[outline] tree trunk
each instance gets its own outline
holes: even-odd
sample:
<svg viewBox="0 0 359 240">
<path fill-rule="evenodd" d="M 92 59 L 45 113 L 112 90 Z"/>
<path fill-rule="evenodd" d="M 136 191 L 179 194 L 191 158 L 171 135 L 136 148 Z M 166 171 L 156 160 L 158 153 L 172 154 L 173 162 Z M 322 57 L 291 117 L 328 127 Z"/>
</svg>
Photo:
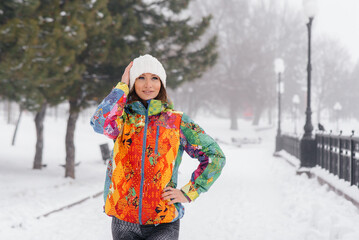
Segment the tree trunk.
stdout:
<svg viewBox="0 0 359 240">
<path fill-rule="evenodd" d="M 69 102 L 70 106 L 70 112 L 67 124 L 66 139 L 66 160 L 65 173 L 65 177 L 70 177 L 74 179 L 75 179 L 75 151 L 74 136 L 76 124 L 79 114 L 75 101 L 71 101 Z"/>
<path fill-rule="evenodd" d="M 236 105 L 234 101 L 231 101 L 230 104 L 230 122 L 231 120 L 230 129 L 233 130 L 238 130 L 237 114 L 237 110 Z"/>
<path fill-rule="evenodd" d="M 254 118 L 252 124 L 252 125 L 257 126 L 258 126 L 261 116 L 262 112 L 262 108 L 258 107 L 256 107 L 254 113 Z"/>
<path fill-rule="evenodd" d="M 9 100 L 7 100 L 7 124 L 10 124 L 11 122 L 11 118 L 12 110 L 11 112 L 12 108 L 11 105 L 11 101 Z"/>
<path fill-rule="evenodd" d="M 36 148 L 35 156 L 33 165 L 33 169 L 41 169 L 42 167 L 42 163 L 43 143 L 43 124 L 44 122 L 47 105 L 47 104 L 48 103 L 44 102 L 40 110 L 36 114 L 35 119 L 36 131 L 37 135 Z"/>
<path fill-rule="evenodd" d="M 22 107 L 20 107 L 20 111 L 18 119 L 16 125 L 15 130 L 13 136 L 12 142 L 12 146 L 14 146 L 17 132 L 20 120 L 21 120 L 22 113 L 23 111 Z"/>
<path fill-rule="evenodd" d="M 7 100 L 5 99 L 3 99 L 2 106 L 3 107 L 3 111 L 4 121 L 8 120 L 7 119 L 6 112 L 7 114 L 7 108 L 6 104 Z"/>
<path fill-rule="evenodd" d="M 58 106 L 55 106 L 55 119 L 57 122 L 58 116 Z"/>
</svg>

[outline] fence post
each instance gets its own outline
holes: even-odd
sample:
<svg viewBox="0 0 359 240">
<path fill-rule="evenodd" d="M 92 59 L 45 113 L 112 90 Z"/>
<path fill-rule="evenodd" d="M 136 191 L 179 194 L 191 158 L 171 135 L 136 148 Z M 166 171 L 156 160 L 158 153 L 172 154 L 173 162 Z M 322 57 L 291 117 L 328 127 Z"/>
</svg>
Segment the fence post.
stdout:
<svg viewBox="0 0 359 240">
<path fill-rule="evenodd" d="M 340 131 L 340 134 L 338 140 L 338 153 L 336 167 L 337 172 L 336 175 L 339 176 L 340 174 L 340 158 L 342 151 L 342 131 Z"/>
<path fill-rule="evenodd" d="M 321 166 L 324 170 L 325 168 L 325 155 L 326 157 L 325 152 L 325 145 L 326 147 L 325 142 L 325 140 L 324 133 L 322 133 L 322 162 Z"/>
<path fill-rule="evenodd" d="M 323 167 L 324 151 L 324 137 L 322 133 L 320 135 L 321 148 L 320 151 L 321 154 L 319 162 L 320 160 L 320 162 L 319 166 L 322 167 Z"/>
<path fill-rule="evenodd" d="M 333 163 L 332 165 L 333 146 L 332 130 L 330 130 L 329 145 L 329 164 L 328 168 L 330 173 L 332 173 L 333 172 L 332 167 Z"/>
<path fill-rule="evenodd" d="M 306 167 L 310 168 L 315 166 L 316 164 L 316 154 L 317 156 L 316 147 L 316 141 L 314 138 L 310 137 L 311 138 L 307 137 L 305 138 L 303 137 L 300 142 L 300 157 L 301 167 Z"/>
<path fill-rule="evenodd" d="M 339 140 L 339 151 L 338 166 L 338 176 L 340 180 L 342 176 L 342 163 L 341 159 L 342 159 L 344 155 L 343 146 L 343 142 L 346 140 L 341 138 Z"/>
<path fill-rule="evenodd" d="M 352 133 L 350 141 L 350 149 L 351 155 L 349 164 L 350 184 L 350 185 L 354 185 L 354 175 L 355 177 L 353 170 L 353 166 L 355 155 L 355 144 L 353 139 L 354 133 L 354 131 L 352 131 Z"/>
</svg>

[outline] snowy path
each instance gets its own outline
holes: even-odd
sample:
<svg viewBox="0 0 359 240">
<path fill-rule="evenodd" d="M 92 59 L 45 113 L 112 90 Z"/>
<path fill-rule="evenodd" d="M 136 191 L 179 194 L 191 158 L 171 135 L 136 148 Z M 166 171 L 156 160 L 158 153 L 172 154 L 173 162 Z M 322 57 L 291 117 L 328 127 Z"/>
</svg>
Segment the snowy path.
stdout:
<svg viewBox="0 0 359 240">
<path fill-rule="evenodd" d="M 243 146 L 242 148 L 226 145 L 221 145 L 227 157 L 227 163 L 221 176 L 208 193 L 203 194 L 194 202 L 186 205 L 186 213 L 181 222 L 180 240 L 199 239 L 213 240 L 224 239 L 265 240 L 359 240 L 359 211 L 349 202 L 327 190 L 325 186 L 321 186 L 313 179 L 295 175 L 295 169 L 283 160 L 272 156 L 274 145 L 274 130 L 260 132 L 246 131 L 251 125 L 242 121 L 240 131 L 234 132 L 225 129 L 226 125 L 224 120 L 206 119 L 199 123 L 213 136 L 228 142 L 234 134 L 239 134 L 260 136 L 264 141 L 260 144 Z M 7 163 L 0 161 L 0 171 L 1 189 L 9 198 L 0 198 L 0 239 L 24 239 L 43 240 L 61 239 L 76 240 L 81 239 L 96 240 L 111 239 L 110 220 L 102 211 L 103 199 L 99 197 L 85 201 L 84 203 L 40 219 L 34 218 L 49 209 L 55 209 L 99 191 L 102 187 L 105 168 L 96 156 L 99 147 L 97 142 L 93 146 L 93 152 L 86 150 L 87 156 L 79 157 L 83 163 L 78 170 L 78 177 L 74 182 L 63 178 L 58 166 L 49 167 L 40 174 L 15 164 L 13 168 Z M 180 169 L 179 186 L 184 185 L 189 179 L 191 173 L 197 165 L 196 161 L 185 156 Z M 8 159 L 15 159 L 20 162 L 22 158 L 15 156 L 14 150 L 9 151 L 1 150 Z M 88 132 L 88 128 L 79 129 L 78 137 L 82 139 L 88 137 L 81 132 Z M 25 175 L 30 186 L 22 186 L 23 181 L 15 181 Z M 78 145 L 80 149 L 88 149 L 89 142 Z M 10 228 L 14 222 L 22 222 L 21 227 Z M 58 184 L 61 188 L 51 186 Z"/>
<path fill-rule="evenodd" d="M 186 214 L 181 223 L 180 239 L 247 239 L 271 239 L 276 240 L 301 239 L 359 239 L 359 230 L 354 228 L 359 221 L 359 211 L 348 202 L 330 192 L 326 191 L 325 187 L 319 186 L 315 180 L 309 180 L 304 176 L 296 176 L 293 168 L 283 160 L 271 157 L 271 145 L 242 148 L 223 146 L 228 158 L 227 165 L 220 180 L 212 189 L 186 208 Z M 101 212 L 102 198 L 98 197 L 75 207 L 29 223 L 22 228 L 15 228 L 8 233 L 16 239 L 21 237 L 27 239 L 111 239 L 110 228 L 110 219 Z"/>
<path fill-rule="evenodd" d="M 76 206 L 51 215 L 45 218 L 40 218 L 40 219 L 28 222 L 20 228 L 13 228 L 6 231 L 3 238 L 0 232 L 0 239 L 9 240 L 15 239 L 38 240 L 72 240 L 70 239 L 77 240 L 87 239 L 100 240 L 111 239 L 110 219 L 104 215 L 101 208 L 103 201 L 102 197 L 88 200 L 81 204 Z"/>
<path fill-rule="evenodd" d="M 272 143 L 259 147 L 237 149 L 225 147 L 225 151 L 229 158 L 221 180 L 213 189 L 200 199 L 188 209 L 186 218 L 182 222 L 182 239 L 240 239 L 251 240 L 266 239 L 270 240 L 335 239 L 348 239 L 355 240 L 359 239 L 359 231 L 357 227 L 359 222 L 359 211 L 349 202 L 326 190 L 326 187 L 321 186 L 313 179 L 309 179 L 305 176 L 296 176 L 294 168 L 281 159 L 271 157 L 272 151 Z M 194 225 L 190 222 L 202 222 Z"/>
</svg>

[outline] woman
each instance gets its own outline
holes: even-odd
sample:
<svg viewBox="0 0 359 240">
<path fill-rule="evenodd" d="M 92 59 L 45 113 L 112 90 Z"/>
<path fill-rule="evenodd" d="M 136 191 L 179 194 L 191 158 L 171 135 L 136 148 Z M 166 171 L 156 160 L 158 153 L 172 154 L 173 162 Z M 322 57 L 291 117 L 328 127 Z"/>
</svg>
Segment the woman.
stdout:
<svg viewBox="0 0 359 240">
<path fill-rule="evenodd" d="M 127 66 L 121 80 L 117 85 L 98 107 L 91 120 L 91 124 L 96 132 L 103 134 L 114 140 L 113 158 L 109 162 L 106 176 L 104 196 L 105 204 L 104 208 L 107 215 L 112 216 L 112 231 L 113 239 L 164 239 L 168 240 L 178 239 L 179 231 L 179 220 L 184 214 L 184 208 L 181 203 L 191 202 L 208 189 L 219 176 L 225 163 L 225 157 L 218 144 L 185 114 L 174 110 L 167 97 L 166 90 L 166 73 L 161 63 L 149 54 L 137 58 Z M 199 166 L 193 173 L 189 182 L 180 189 L 176 189 L 178 170 L 184 149 L 191 157 L 199 159 Z"/>
</svg>

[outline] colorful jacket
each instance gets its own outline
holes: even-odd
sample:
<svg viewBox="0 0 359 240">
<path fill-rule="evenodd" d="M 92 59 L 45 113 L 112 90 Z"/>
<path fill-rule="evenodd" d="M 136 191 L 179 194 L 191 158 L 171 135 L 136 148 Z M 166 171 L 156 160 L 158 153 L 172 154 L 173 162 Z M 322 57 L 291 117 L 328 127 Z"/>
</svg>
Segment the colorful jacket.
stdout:
<svg viewBox="0 0 359 240">
<path fill-rule="evenodd" d="M 128 86 L 120 82 L 101 103 L 91 119 L 91 124 L 95 131 L 115 140 L 113 152 L 113 158 L 109 161 L 106 175 L 104 195 L 105 205 L 104 209 L 107 215 L 116 217 L 124 221 L 140 224 L 156 224 L 172 222 L 182 217 L 185 212 L 182 204 L 167 205 L 167 201 L 161 200 L 161 195 L 165 186 L 177 187 L 178 170 L 184 149 L 191 157 L 199 159 L 199 166 L 193 173 L 189 182 L 180 189 L 191 202 L 203 192 L 206 192 L 219 176 L 225 163 L 225 157 L 218 144 L 185 114 L 174 110 L 172 106 L 157 100 L 150 100 L 147 109 L 140 101 L 127 104 Z"/>
</svg>

